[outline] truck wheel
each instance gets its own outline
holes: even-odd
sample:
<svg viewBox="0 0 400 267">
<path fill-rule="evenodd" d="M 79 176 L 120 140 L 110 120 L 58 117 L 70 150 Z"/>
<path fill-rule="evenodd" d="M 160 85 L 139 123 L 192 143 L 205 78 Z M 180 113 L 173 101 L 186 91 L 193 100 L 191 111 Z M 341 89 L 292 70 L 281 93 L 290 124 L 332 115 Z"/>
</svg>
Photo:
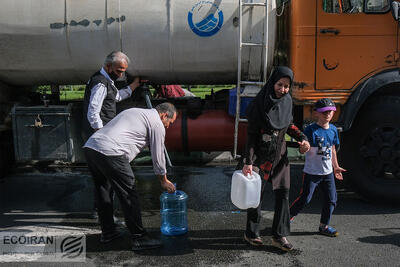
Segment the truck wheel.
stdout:
<svg viewBox="0 0 400 267">
<path fill-rule="evenodd" d="M 355 190 L 368 199 L 382 201 L 400 203 L 400 115 L 400 97 L 396 96 L 382 96 L 372 99 L 366 103 L 360 111 L 358 116 L 354 122 L 351 130 L 343 134 L 343 143 L 342 150 L 340 154 L 343 160 L 343 165 L 347 172 L 345 176 L 351 183 Z"/>
</svg>

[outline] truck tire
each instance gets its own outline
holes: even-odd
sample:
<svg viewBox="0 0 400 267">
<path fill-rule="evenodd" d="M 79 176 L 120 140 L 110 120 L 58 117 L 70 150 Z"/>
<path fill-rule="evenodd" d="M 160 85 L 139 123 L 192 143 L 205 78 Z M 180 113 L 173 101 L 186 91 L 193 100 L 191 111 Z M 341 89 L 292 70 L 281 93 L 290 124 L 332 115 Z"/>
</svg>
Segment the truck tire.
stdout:
<svg viewBox="0 0 400 267">
<path fill-rule="evenodd" d="M 343 133 L 343 140 L 340 155 L 343 160 L 343 166 L 347 171 L 345 177 L 351 184 L 355 190 L 367 199 L 384 202 L 400 203 L 400 96 L 379 96 L 368 101 L 359 112 L 350 131 Z"/>
</svg>

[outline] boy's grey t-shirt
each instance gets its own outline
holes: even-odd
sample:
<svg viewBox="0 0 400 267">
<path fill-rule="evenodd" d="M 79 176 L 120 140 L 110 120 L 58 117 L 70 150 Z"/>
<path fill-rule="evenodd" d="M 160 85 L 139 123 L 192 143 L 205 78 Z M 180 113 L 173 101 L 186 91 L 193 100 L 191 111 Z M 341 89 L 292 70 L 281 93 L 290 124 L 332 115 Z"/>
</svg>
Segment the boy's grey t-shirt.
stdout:
<svg viewBox="0 0 400 267">
<path fill-rule="evenodd" d="M 339 143 L 337 128 L 333 124 L 329 124 L 329 128 L 325 129 L 320 126 L 316 123 L 313 123 L 306 128 L 304 132 L 308 139 L 310 143 L 311 149 L 305 154 L 305 163 L 303 171 L 308 174 L 317 175 L 325 175 L 329 174 L 333 172 L 332 163 L 332 147 L 333 145 L 337 146 Z"/>
<path fill-rule="evenodd" d="M 137 155 L 141 151 L 147 146 L 150 148 L 153 164 L 154 171 L 156 175 L 162 175 L 166 174 L 166 168 L 164 152 L 165 128 L 159 116 L 159 113 L 154 109 L 148 109 L 132 108 L 124 111 L 119 114 L 102 128 L 95 132 L 88 140 L 84 146 L 95 150 L 107 156 L 117 156 L 124 155 L 130 163 Z"/>
</svg>

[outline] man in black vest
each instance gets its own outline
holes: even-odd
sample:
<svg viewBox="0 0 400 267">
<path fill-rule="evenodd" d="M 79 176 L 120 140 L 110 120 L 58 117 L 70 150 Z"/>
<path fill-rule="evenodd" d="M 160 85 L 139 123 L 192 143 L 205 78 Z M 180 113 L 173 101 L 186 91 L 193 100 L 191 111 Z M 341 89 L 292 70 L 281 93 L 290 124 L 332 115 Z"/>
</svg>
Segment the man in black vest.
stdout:
<svg viewBox="0 0 400 267">
<path fill-rule="evenodd" d="M 123 53 L 119 51 L 112 51 L 106 58 L 104 64 L 101 70 L 92 75 L 86 86 L 83 104 L 83 118 L 82 133 L 84 142 L 96 131 L 104 126 L 116 116 L 116 103 L 130 97 L 132 93 L 139 85 L 139 77 L 136 77 L 130 85 L 118 90 L 115 84 L 116 80 L 123 77 L 130 61 L 128 57 Z M 110 190 L 110 195 L 111 199 L 114 199 L 114 191 Z M 95 203 L 95 209 L 97 212 L 97 203 Z M 97 217 L 96 211 L 93 216 Z M 118 222 L 117 218 L 113 219 Z"/>
<path fill-rule="evenodd" d="M 139 79 L 137 76 L 130 85 L 118 90 L 114 83 L 120 78 L 123 77 L 130 61 L 128 57 L 123 53 L 119 51 L 114 51 L 106 57 L 103 68 L 94 74 L 89 80 L 86 86 L 84 98 L 83 109 L 84 118 L 83 119 L 83 124 L 84 142 L 97 130 L 101 128 L 116 116 L 116 103 L 130 97 L 132 93 L 139 85 Z"/>
</svg>

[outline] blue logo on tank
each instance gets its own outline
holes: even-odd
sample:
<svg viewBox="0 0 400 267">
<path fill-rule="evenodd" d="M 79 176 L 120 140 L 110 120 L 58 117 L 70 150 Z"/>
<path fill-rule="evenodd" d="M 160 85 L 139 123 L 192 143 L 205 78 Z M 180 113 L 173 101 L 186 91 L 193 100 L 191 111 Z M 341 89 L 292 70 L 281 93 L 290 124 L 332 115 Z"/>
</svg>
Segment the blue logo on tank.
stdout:
<svg viewBox="0 0 400 267">
<path fill-rule="evenodd" d="M 223 12 L 219 9 L 217 5 L 209 1 L 200 1 L 195 5 L 194 5 L 188 13 L 188 23 L 193 32 L 198 35 L 202 37 L 208 37 L 213 35 L 217 33 L 221 28 L 223 24 Z"/>
</svg>

